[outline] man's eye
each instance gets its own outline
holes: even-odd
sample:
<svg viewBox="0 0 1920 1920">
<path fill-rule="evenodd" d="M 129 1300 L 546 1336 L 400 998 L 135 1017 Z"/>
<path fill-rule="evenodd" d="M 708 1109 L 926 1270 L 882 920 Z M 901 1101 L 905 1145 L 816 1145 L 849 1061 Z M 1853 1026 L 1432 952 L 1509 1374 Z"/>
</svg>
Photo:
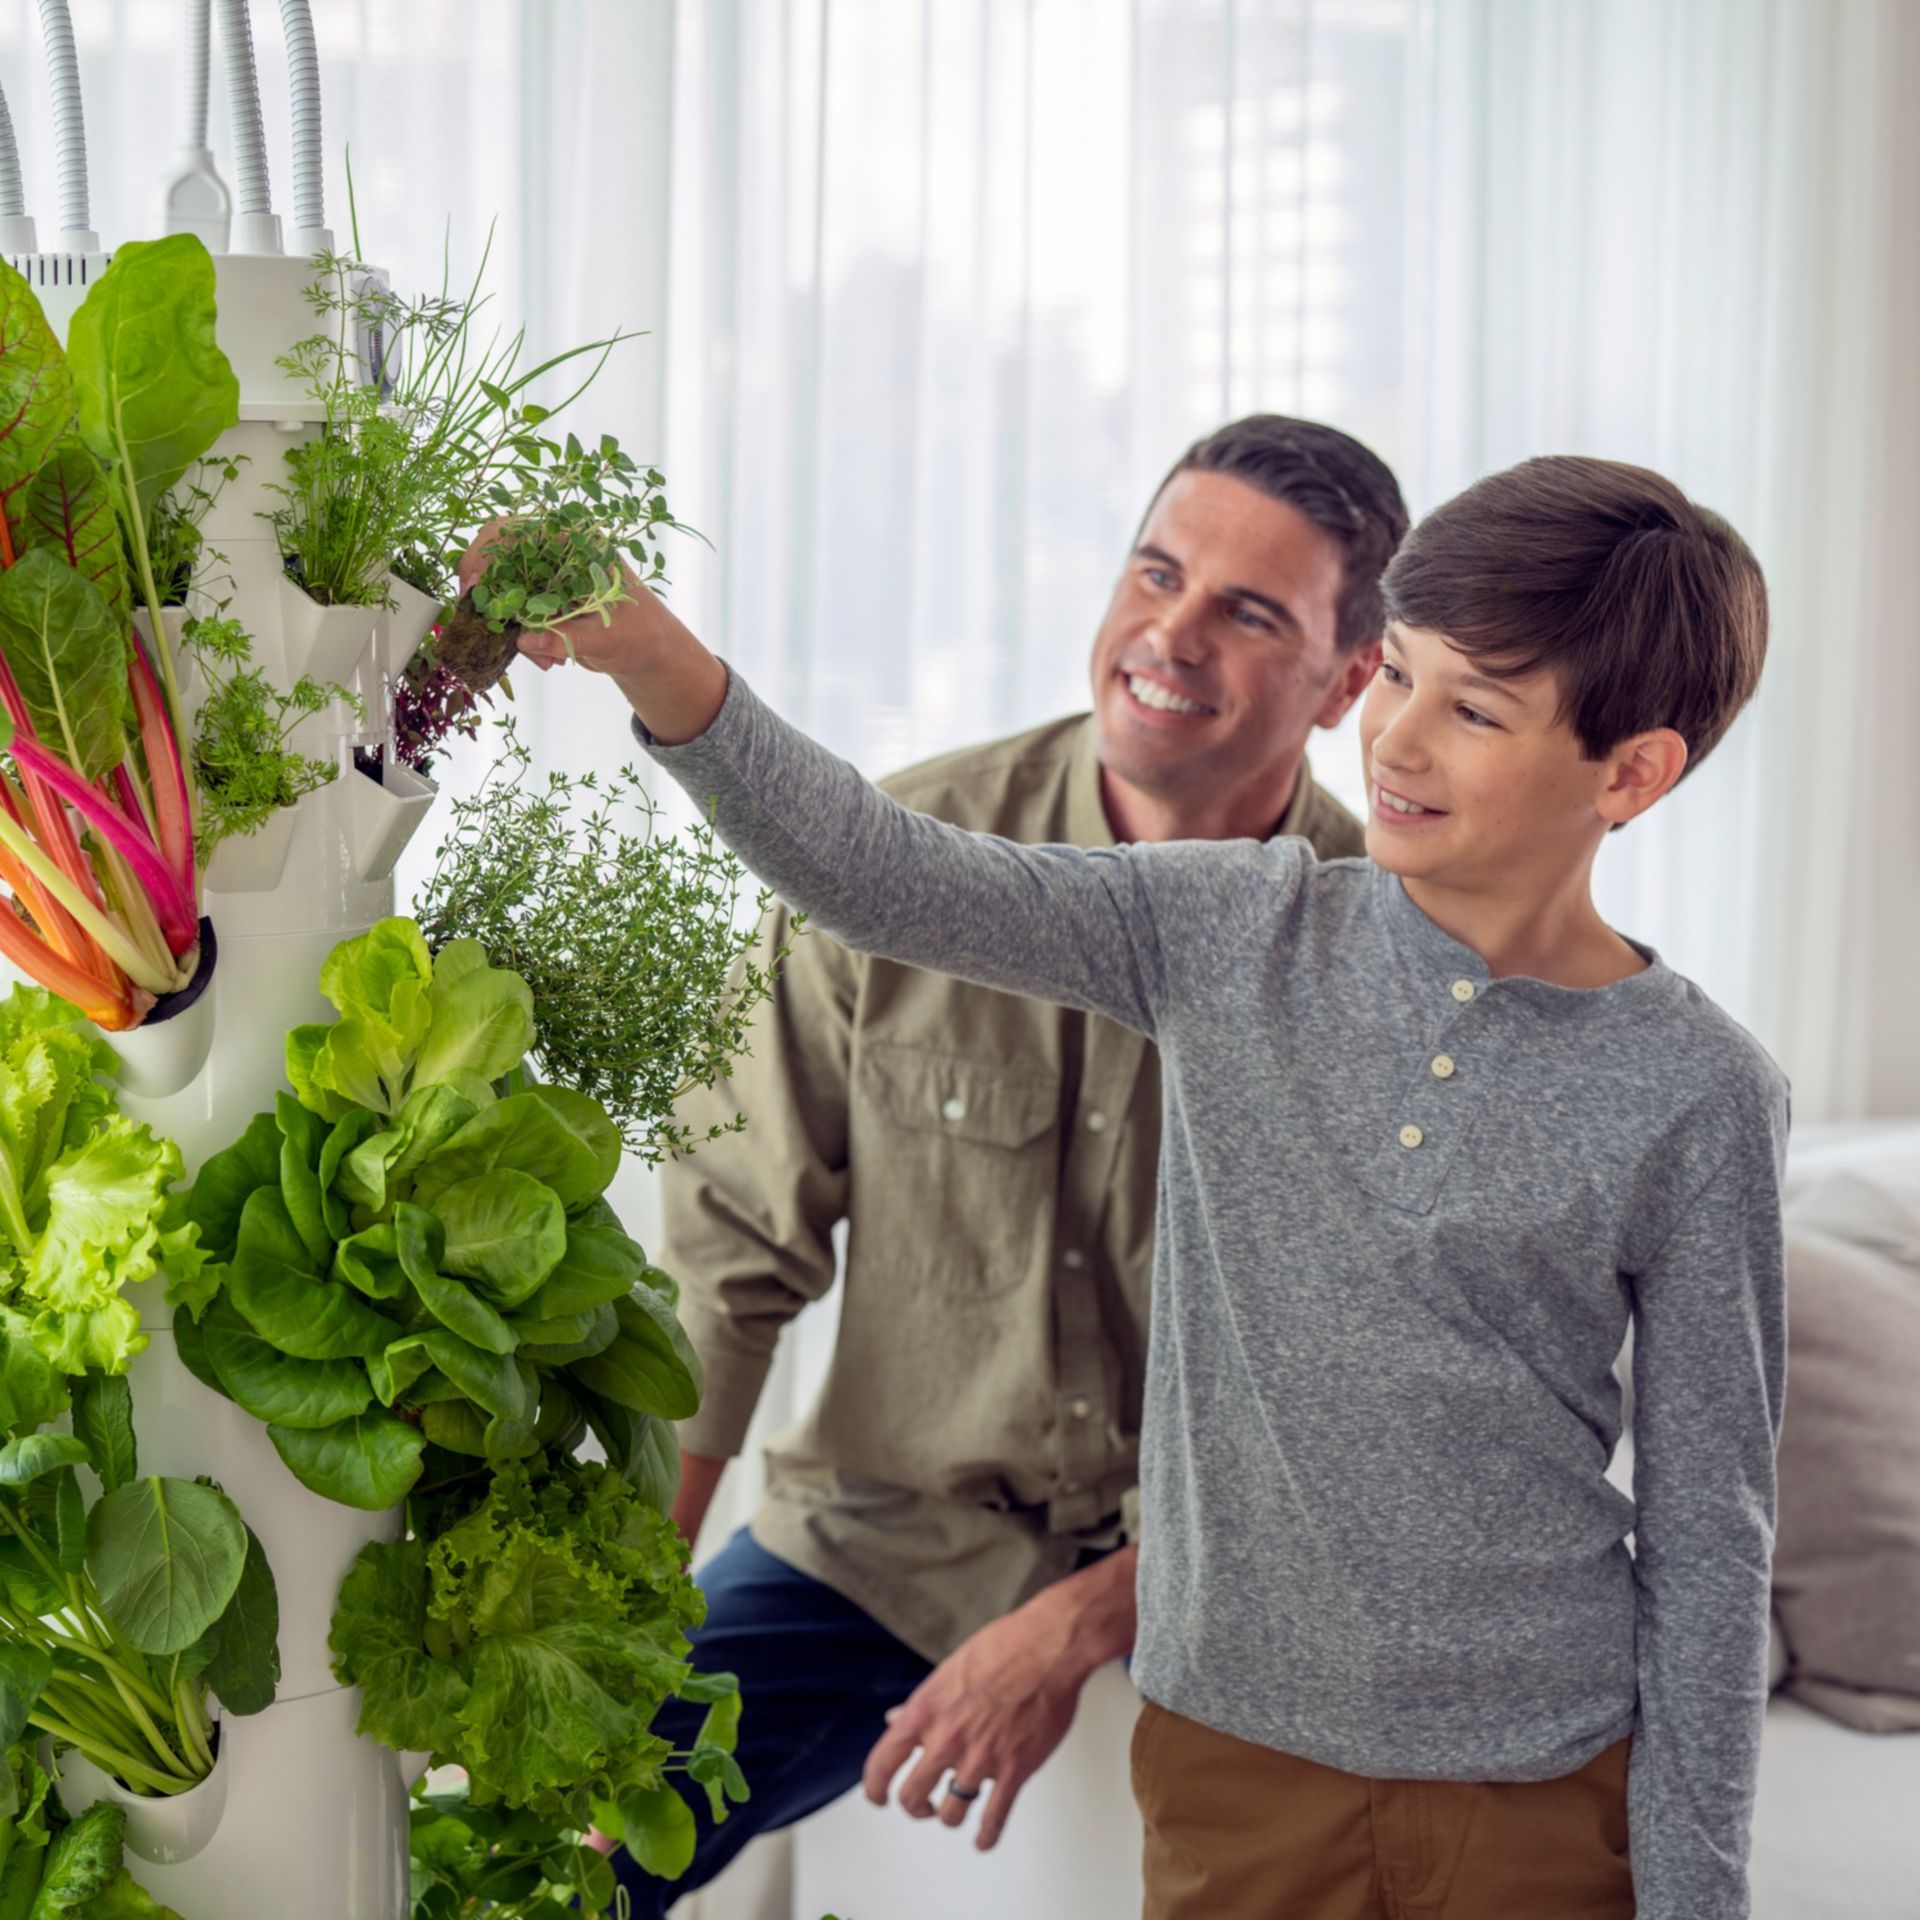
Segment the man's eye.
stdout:
<svg viewBox="0 0 1920 1920">
<path fill-rule="evenodd" d="M 1271 630 L 1271 623 L 1249 608 L 1243 606 L 1236 609 L 1234 617 L 1240 624 L 1259 630 Z"/>
<path fill-rule="evenodd" d="M 1171 574 L 1165 568 L 1151 567 L 1145 570 L 1147 577 L 1156 587 L 1171 588 L 1175 583 Z"/>
</svg>

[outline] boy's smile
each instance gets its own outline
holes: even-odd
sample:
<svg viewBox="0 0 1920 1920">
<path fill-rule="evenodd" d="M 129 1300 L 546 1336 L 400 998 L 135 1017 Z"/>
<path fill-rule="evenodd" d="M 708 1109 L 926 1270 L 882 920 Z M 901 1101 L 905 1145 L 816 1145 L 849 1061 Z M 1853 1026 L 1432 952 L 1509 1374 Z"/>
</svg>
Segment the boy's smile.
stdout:
<svg viewBox="0 0 1920 1920">
<path fill-rule="evenodd" d="M 1366 851 L 1378 866 L 1400 875 L 1414 904 L 1502 971 L 1514 968 L 1579 985 L 1608 974 L 1626 947 L 1599 919 L 1588 894 L 1592 859 L 1611 824 L 1634 817 L 1670 786 L 1684 760 L 1684 746 L 1669 732 L 1637 736 L 1592 759 L 1561 710 L 1559 682 L 1548 668 L 1506 680 L 1492 678 L 1443 634 L 1394 623 L 1387 629 L 1381 666 L 1361 710 L 1360 739 L 1369 792 Z"/>
</svg>

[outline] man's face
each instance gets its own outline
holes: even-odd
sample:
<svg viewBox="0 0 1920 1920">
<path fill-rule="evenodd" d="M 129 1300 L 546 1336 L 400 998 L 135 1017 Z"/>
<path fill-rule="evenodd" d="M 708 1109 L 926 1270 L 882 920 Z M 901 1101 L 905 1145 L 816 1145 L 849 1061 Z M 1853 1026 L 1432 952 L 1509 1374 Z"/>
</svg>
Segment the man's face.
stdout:
<svg viewBox="0 0 1920 1920">
<path fill-rule="evenodd" d="M 1363 689 L 1379 656 L 1378 644 L 1342 656 L 1335 639 L 1345 557 L 1336 542 L 1290 506 L 1222 474 L 1178 473 L 1156 500 L 1116 588 L 1093 647 L 1091 672 L 1098 758 L 1109 774 L 1157 798 L 1178 802 L 1204 795 L 1224 802 L 1272 782 L 1276 763 L 1296 755 L 1315 726 L 1334 726 Z"/>
<path fill-rule="evenodd" d="M 1360 714 L 1360 739 L 1369 788 L 1367 851 L 1376 863 L 1407 878 L 1480 892 L 1534 878 L 1543 884 L 1591 846 L 1607 824 L 1595 806 L 1614 776 L 1611 759 L 1587 760 L 1570 725 L 1556 717 L 1561 693 L 1547 670 L 1514 680 L 1491 680 L 1441 634 L 1392 623 L 1386 633 L 1382 666 Z M 1426 811 L 1406 813 L 1394 801 L 1414 802 Z"/>
</svg>

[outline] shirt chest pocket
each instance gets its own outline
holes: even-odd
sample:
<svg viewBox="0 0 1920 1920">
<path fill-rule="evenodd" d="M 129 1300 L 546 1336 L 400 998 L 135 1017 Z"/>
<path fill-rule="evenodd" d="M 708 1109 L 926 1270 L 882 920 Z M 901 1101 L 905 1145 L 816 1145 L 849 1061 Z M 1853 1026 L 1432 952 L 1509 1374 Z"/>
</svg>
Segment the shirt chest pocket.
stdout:
<svg viewBox="0 0 1920 1920">
<path fill-rule="evenodd" d="M 862 1047 L 854 1079 L 851 1212 L 855 1266 L 932 1284 L 961 1297 L 999 1294 L 1046 1275 L 1059 1179 L 1057 1137 L 1060 1084 L 1055 1075 L 1022 1073 L 964 1056 L 870 1040 Z"/>
</svg>

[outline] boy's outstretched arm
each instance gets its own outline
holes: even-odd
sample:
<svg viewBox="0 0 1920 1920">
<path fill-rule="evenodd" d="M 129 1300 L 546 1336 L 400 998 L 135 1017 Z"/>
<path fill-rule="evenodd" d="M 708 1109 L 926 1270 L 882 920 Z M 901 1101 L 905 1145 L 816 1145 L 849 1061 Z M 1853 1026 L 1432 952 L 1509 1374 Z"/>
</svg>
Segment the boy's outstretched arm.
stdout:
<svg viewBox="0 0 1920 1920">
<path fill-rule="evenodd" d="M 1747 1868 L 1767 1685 L 1771 1561 L 1776 1509 L 1775 1461 L 1785 1394 L 1785 1277 L 1779 1187 L 1787 1124 L 1784 1087 L 1774 1101 L 1746 1115 L 1741 1137 L 1698 1192 L 1663 1247 L 1634 1276 L 1634 1475 L 1639 1707 L 1629 1756 L 1629 1850 L 1640 1920 L 1747 1920 Z"/>
<path fill-rule="evenodd" d="M 1001 988 L 1099 1012 L 1151 1036 L 1162 982 L 1153 904 L 1135 850 L 1028 846 L 963 830 L 900 806 L 842 761 L 773 715 L 654 594 L 628 576 L 628 593 L 605 624 L 592 615 L 520 640 L 521 652 L 545 668 L 571 660 L 611 678 L 633 708 L 642 742 L 700 806 L 712 804 L 719 831 L 762 879 L 849 947 Z M 463 586 L 481 571 L 487 532 L 461 564 Z"/>
</svg>

